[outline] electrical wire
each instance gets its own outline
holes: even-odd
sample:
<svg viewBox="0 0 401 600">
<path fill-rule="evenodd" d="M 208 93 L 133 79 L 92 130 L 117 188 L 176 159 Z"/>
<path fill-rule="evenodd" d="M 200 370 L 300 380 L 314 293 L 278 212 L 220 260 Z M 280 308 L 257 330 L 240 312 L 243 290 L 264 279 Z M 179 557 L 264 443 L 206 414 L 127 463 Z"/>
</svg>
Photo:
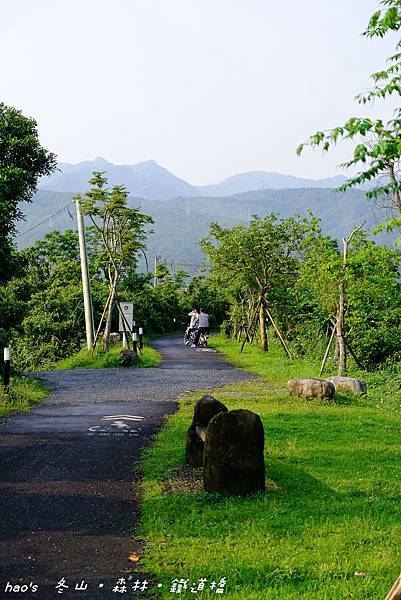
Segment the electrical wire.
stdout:
<svg viewBox="0 0 401 600">
<path fill-rule="evenodd" d="M 69 203 L 62 208 L 39 223 L 24 231 L 15 236 L 15 238 L 18 238 L 30 232 L 41 225 L 45 223 L 68 208 L 71 204 L 75 203 L 75 201 L 70 201 Z M 71 218 L 73 218 L 70 212 L 68 211 L 69 214 Z"/>
</svg>

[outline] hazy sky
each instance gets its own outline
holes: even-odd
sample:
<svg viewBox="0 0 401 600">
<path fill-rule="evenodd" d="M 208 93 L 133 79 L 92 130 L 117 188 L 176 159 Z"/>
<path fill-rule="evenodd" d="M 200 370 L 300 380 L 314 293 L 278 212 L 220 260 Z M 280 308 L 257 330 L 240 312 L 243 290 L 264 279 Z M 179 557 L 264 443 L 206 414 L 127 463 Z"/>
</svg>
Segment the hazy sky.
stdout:
<svg viewBox="0 0 401 600">
<path fill-rule="evenodd" d="M 63 161 L 76 162 L 100 155 L 115 163 L 132 163 L 152 159 L 193 184 L 213 183 L 235 173 L 250 170 L 267 170 L 318 178 L 339 173 L 337 165 L 348 157 L 344 147 L 323 157 L 320 151 L 308 151 L 299 159 L 295 154 L 296 145 L 318 129 L 338 125 L 348 117 L 364 113 L 353 99 L 357 93 L 368 88 L 370 73 L 381 68 L 394 47 L 394 36 L 384 40 L 370 40 L 360 36 L 371 14 L 380 6 L 377 0 L 221 0 L 0 0 L 0 99 L 38 120 L 41 142 Z M 378 103 L 371 114 L 391 115 L 390 105 Z"/>
</svg>

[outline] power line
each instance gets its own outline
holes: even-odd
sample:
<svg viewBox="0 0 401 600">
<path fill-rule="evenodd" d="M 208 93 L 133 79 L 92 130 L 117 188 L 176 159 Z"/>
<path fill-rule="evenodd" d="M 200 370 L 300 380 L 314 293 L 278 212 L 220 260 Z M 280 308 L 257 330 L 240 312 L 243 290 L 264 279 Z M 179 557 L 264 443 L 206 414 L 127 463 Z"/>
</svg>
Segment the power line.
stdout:
<svg viewBox="0 0 401 600">
<path fill-rule="evenodd" d="M 203 265 L 190 262 L 185 262 L 180 259 L 168 259 L 161 256 L 156 257 L 168 267 L 188 267 L 194 269 L 200 269 Z"/>
<path fill-rule="evenodd" d="M 53 214 L 51 215 L 41 222 L 28 229 L 14 237 L 18 238 L 30 232 L 36 228 L 50 220 L 55 216 L 59 214 L 69 207 L 70 205 L 74 203 L 74 201 L 70 201 L 69 203 L 62 208 L 57 211 Z M 71 214 L 72 213 L 69 213 L 71 218 L 73 218 Z"/>
</svg>

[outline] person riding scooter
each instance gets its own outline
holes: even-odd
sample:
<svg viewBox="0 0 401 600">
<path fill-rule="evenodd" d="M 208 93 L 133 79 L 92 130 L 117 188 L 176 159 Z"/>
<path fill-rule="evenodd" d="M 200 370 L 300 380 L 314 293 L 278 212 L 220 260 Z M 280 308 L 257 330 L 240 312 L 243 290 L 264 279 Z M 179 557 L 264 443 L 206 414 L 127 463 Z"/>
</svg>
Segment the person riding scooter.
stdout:
<svg viewBox="0 0 401 600">
<path fill-rule="evenodd" d="M 198 314 L 198 326 L 197 328 L 194 342 L 193 347 L 195 347 L 198 345 L 201 334 L 208 335 L 209 333 L 209 315 L 200 308 Z"/>
<path fill-rule="evenodd" d="M 190 316 L 190 321 L 185 333 L 185 345 L 189 345 L 190 341 L 191 333 L 197 330 L 198 326 L 198 319 L 199 315 L 197 309 L 193 309 L 188 315 L 189 318 Z"/>
</svg>

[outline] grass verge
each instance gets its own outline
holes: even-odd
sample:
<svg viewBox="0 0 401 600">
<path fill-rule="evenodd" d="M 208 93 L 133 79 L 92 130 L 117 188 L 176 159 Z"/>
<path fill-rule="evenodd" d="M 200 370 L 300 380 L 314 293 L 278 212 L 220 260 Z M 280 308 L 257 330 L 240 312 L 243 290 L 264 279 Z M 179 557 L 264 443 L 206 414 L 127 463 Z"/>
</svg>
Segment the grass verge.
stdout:
<svg viewBox="0 0 401 600">
<path fill-rule="evenodd" d="M 11 378 L 9 394 L 5 394 L 2 388 L 0 392 L 0 417 L 3 417 L 15 412 L 27 412 L 35 405 L 40 404 L 43 399 L 47 396 L 49 392 L 45 386 L 38 380 L 22 376 L 15 376 Z"/>
<path fill-rule="evenodd" d="M 340 395 L 335 403 L 319 401 L 308 402 L 288 396 L 284 384 L 290 377 L 316 375 L 316 366 L 301 360 L 288 361 L 277 347 L 266 355 L 253 348 L 240 355 L 238 345 L 216 337 L 211 342 L 239 365 L 263 376 L 259 380 L 208 391 L 231 409 L 246 408 L 260 414 L 265 428 L 266 492 L 246 498 L 228 498 L 206 494 L 183 478 L 185 432 L 192 418 L 194 403 L 202 393 L 188 394 L 180 400 L 180 410 L 170 418 L 153 445 L 145 451 L 142 464 L 144 496 L 139 534 L 146 543 L 141 559 L 144 570 L 163 586 L 154 593 L 159 598 L 171 598 L 170 586 L 174 579 L 188 580 L 183 596 L 192 597 L 200 578 L 207 578 L 206 591 L 196 593 L 200 597 L 215 597 L 215 591 L 210 589 L 210 582 L 227 578 L 225 596 L 237 600 L 281 599 L 330 600 L 384 598 L 401 569 L 401 522 L 399 516 L 401 443 L 401 424 L 398 415 L 377 405 L 378 386 L 372 397 L 355 399 Z"/>
<path fill-rule="evenodd" d="M 70 357 L 62 360 L 55 364 L 54 369 L 64 369 L 62 370 L 73 369 L 100 368 L 115 368 L 120 367 L 119 355 L 122 349 L 119 345 L 105 351 L 101 349 L 96 349 L 92 351 L 85 349 Z M 139 363 L 134 367 L 155 367 L 158 363 L 160 359 L 159 353 L 154 349 L 146 345 L 139 357 Z"/>
</svg>

